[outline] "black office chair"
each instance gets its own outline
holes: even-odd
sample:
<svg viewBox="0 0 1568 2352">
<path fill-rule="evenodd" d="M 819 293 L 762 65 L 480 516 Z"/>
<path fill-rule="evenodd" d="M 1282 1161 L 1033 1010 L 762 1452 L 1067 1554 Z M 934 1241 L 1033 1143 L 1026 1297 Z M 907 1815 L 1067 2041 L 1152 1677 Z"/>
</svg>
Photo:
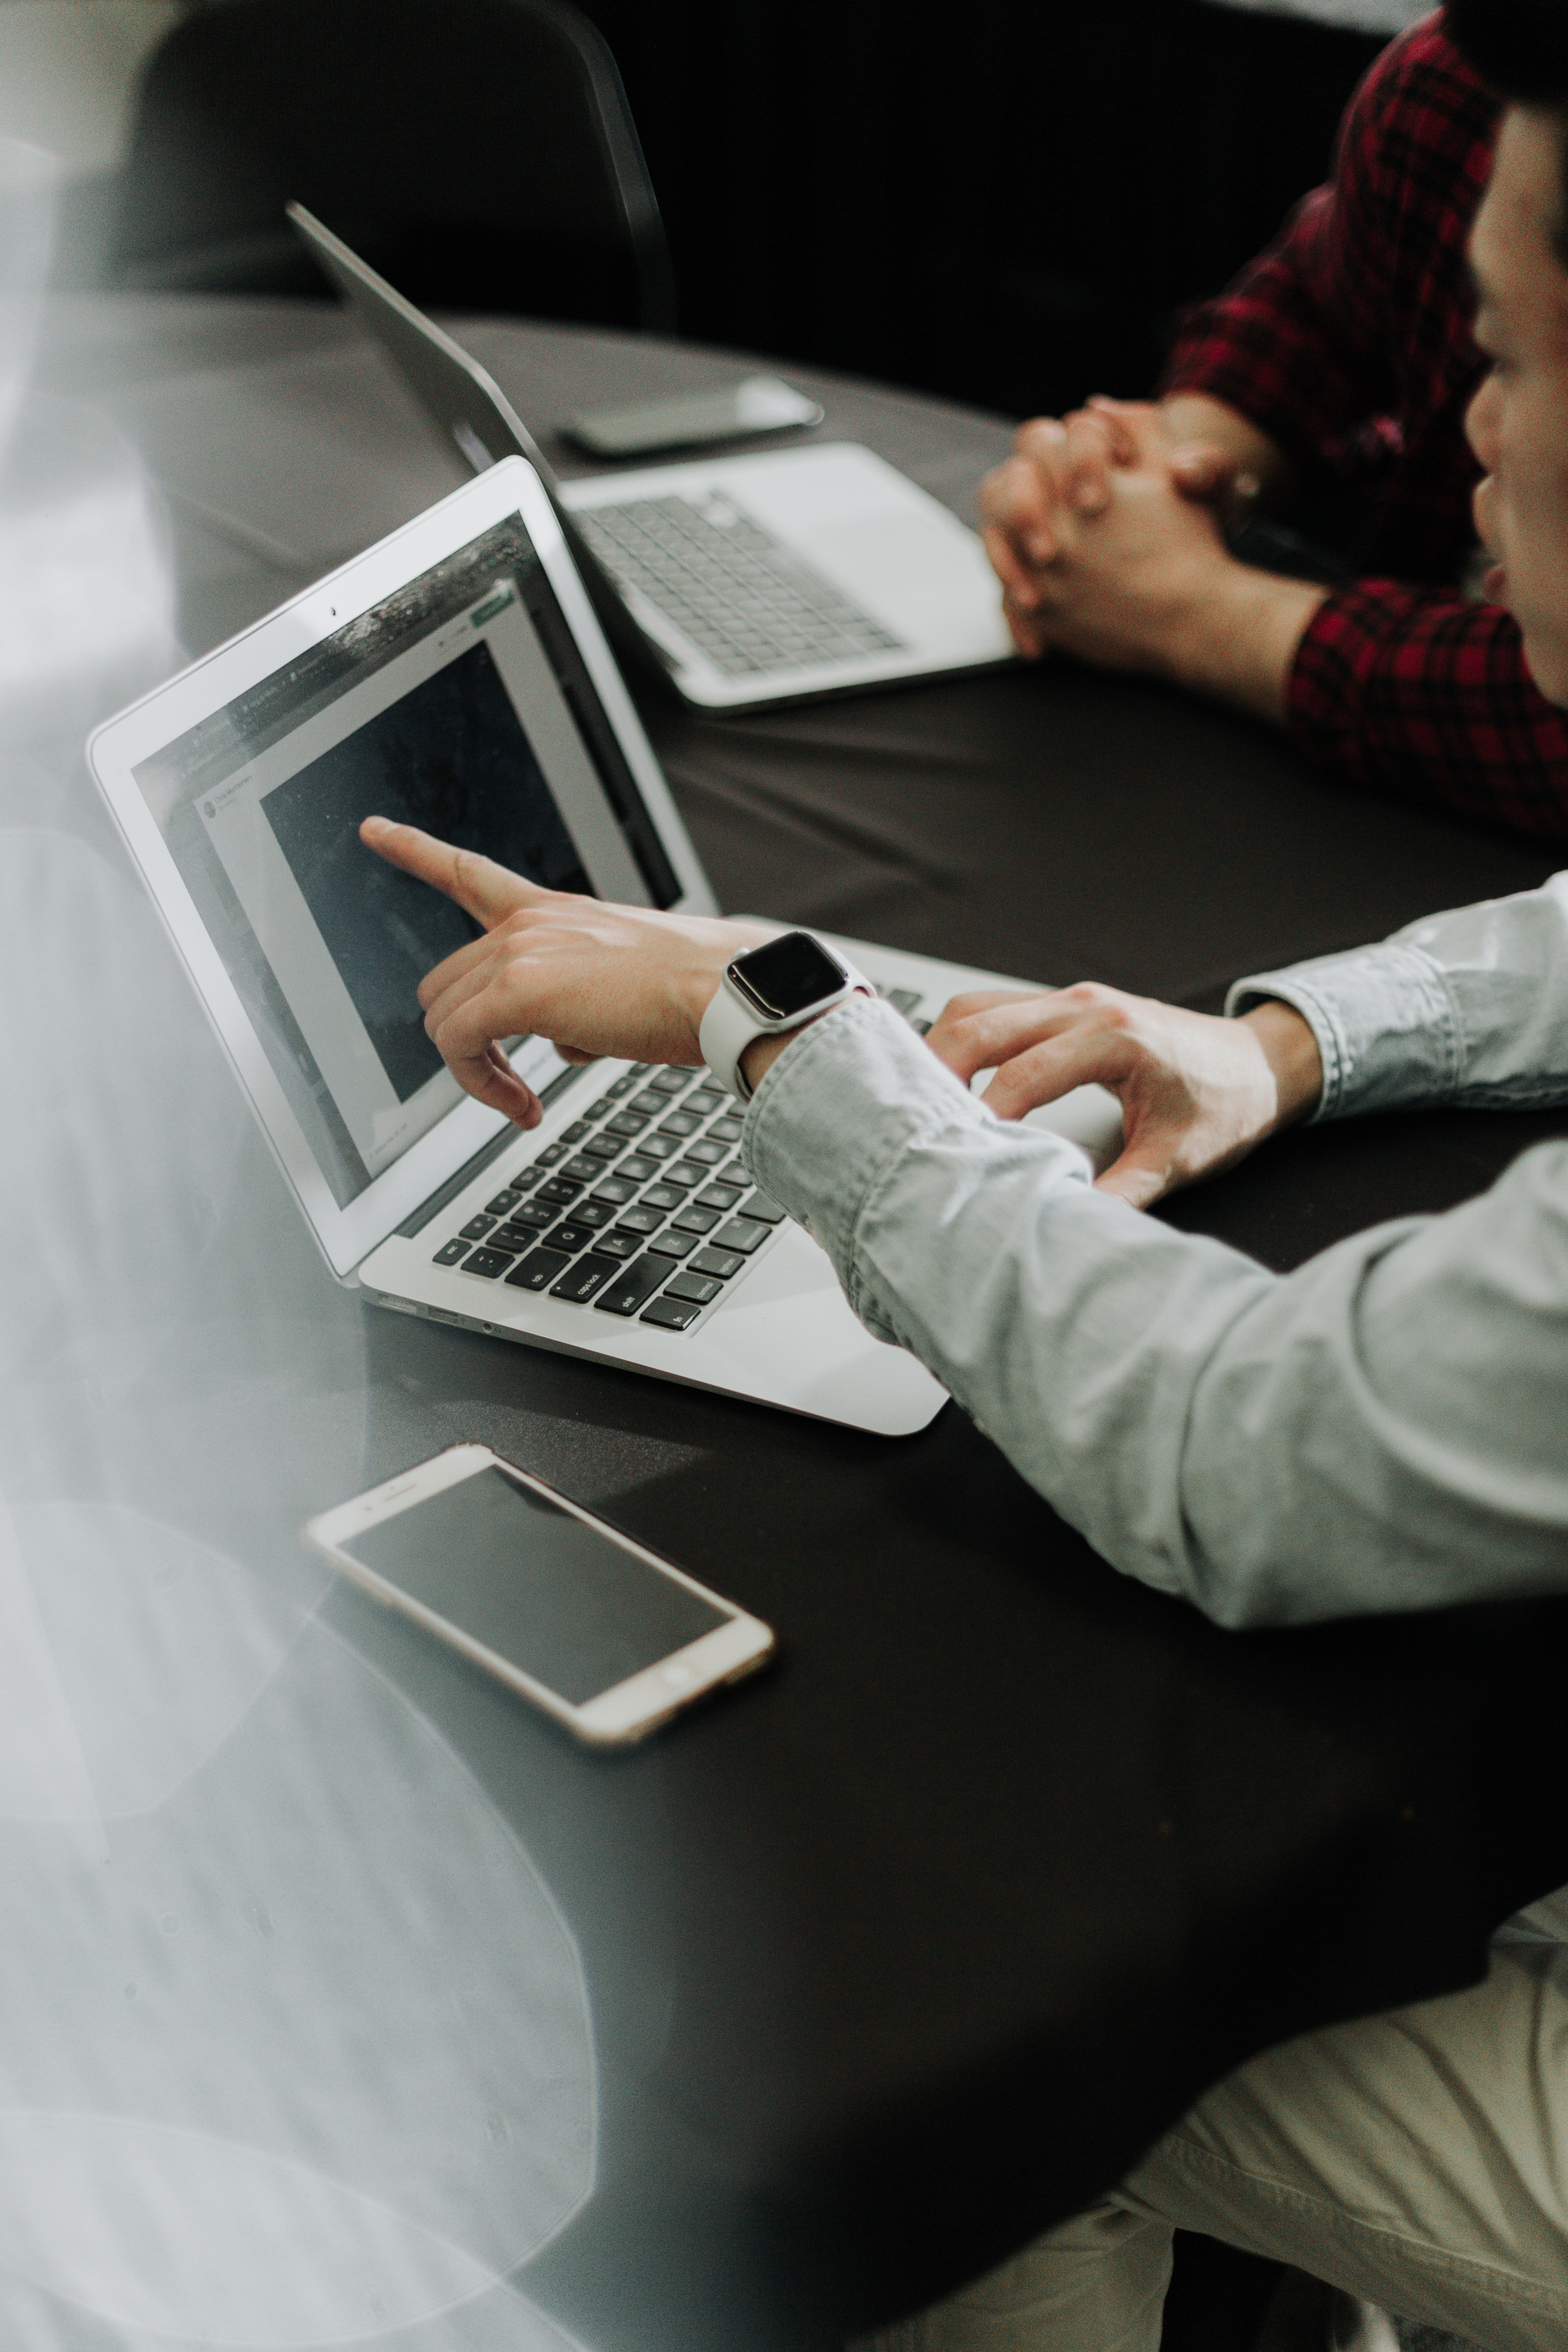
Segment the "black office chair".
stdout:
<svg viewBox="0 0 1568 2352">
<path fill-rule="evenodd" d="M 151 59 L 142 80 L 108 270 L 110 284 L 136 290 L 322 294 L 325 284 L 282 215 L 286 201 L 297 197 L 417 303 L 673 330 L 674 285 L 662 222 L 616 66 L 601 35 L 566 0 L 211 0 L 174 28 Z"/>
</svg>

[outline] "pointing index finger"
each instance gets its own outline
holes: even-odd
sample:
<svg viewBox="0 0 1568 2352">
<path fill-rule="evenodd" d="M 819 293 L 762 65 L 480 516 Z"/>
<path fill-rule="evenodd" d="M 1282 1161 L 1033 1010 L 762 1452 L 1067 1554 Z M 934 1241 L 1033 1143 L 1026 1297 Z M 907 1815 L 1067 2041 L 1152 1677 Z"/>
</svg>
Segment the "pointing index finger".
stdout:
<svg viewBox="0 0 1568 2352">
<path fill-rule="evenodd" d="M 416 827 L 373 815 L 365 819 L 359 829 L 362 842 L 387 862 L 442 891 L 489 930 L 510 915 L 552 895 L 479 853 L 452 846 Z"/>
</svg>

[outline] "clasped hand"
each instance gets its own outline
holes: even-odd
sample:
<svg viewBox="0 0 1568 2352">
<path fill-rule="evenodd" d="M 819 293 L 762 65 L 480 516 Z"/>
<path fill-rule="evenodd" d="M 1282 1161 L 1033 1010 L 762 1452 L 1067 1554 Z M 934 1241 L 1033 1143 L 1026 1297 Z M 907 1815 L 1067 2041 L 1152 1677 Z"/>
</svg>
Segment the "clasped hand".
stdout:
<svg viewBox="0 0 1568 2352">
<path fill-rule="evenodd" d="M 1099 399 L 1065 419 L 1038 418 L 1019 428 L 1013 455 L 984 479 L 979 491 L 984 542 L 1004 588 L 1004 609 L 1016 646 L 1028 659 L 1058 649 L 1111 667 L 1181 671 L 1180 635 L 1230 562 L 1220 522 L 1221 503 L 1247 496 L 1253 488 L 1226 451 L 1212 442 L 1178 442 L 1160 406 Z"/>
<path fill-rule="evenodd" d="M 393 865 L 443 891 L 483 927 L 483 935 L 435 966 L 418 988 L 427 1032 L 464 1090 L 526 1129 L 539 1123 L 542 1104 L 511 1067 L 502 1041 L 526 1034 L 547 1037 L 570 1062 L 606 1056 L 689 1065 L 700 1062 L 700 1023 L 729 961 L 770 936 L 762 926 L 628 908 L 541 887 L 486 858 L 443 843 L 416 828 L 373 816 L 360 828 L 364 844 Z M 1109 1087 L 1122 1102 L 1125 1149 L 1099 1182 L 1139 1207 L 1227 1164 L 1316 1101 L 1322 1076 L 1310 1027 L 1286 1005 L 1266 1004 L 1238 1022 L 1213 1019 L 1089 983 L 1047 994 L 984 993 L 954 999 L 929 1034 L 929 1045 L 966 1085 L 982 1069 L 996 1070 L 985 1098 L 996 1115 L 1012 1120 L 1090 1080 Z"/>
<path fill-rule="evenodd" d="M 984 480 L 980 494 L 984 541 L 1003 586 L 1005 612 L 1016 646 L 1028 659 L 1057 650 L 1104 667 L 1148 674 L 1226 700 L 1279 724 L 1287 716 L 1289 686 L 1300 642 L 1326 593 L 1320 586 L 1260 572 L 1237 561 L 1226 544 L 1221 519 L 1289 480 L 1280 454 L 1258 428 L 1222 404 L 1195 396 L 1159 404 L 1097 400 L 1064 422 L 1042 417 L 1019 429 L 1013 456 Z"/>
</svg>

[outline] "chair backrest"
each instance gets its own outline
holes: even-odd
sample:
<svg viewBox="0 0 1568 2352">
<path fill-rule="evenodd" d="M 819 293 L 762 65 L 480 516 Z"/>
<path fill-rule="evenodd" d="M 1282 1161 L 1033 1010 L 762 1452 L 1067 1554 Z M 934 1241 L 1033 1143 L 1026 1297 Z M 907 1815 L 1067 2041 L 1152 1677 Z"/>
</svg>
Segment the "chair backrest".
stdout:
<svg viewBox="0 0 1568 2352">
<path fill-rule="evenodd" d="M 296 197 L 418 303 L 673 329 L 673 281 L 662 223 L 618 71 L 602 36 L 567 0 L 210 0 L 173 29 L 149 62 L 141 89 L 108 273 L 114 285 L 148 290 L 321 293 L 323 282 L 282 215 Z"/>
</svg>

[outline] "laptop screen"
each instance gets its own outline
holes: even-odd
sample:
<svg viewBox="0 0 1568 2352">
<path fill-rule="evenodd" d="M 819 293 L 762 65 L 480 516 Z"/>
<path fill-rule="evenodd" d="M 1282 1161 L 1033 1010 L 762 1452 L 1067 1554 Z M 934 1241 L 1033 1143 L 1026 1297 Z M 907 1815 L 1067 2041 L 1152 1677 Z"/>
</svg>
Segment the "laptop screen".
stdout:
<svg viewBox="0 0 1568 2352">
<path fill-rule="evenodd" d="M 477 935 L 479 928 L 441 894 L 387 866 L 358 841 L 361 820 L 377 813 L 486 855 L 545 886 L 663 908 L 680 895 L 679 883 L 520 519 L 510 518 L 165 747 L 133 773 L 340 1207 L 353 1201 L 453 1107 L 460 1093 L 425 1032 L 416 988 L 428 968 Z M 528 1082 L 542 1088 L 565 1066 L 545 1041 L 536 1041 L 513 1057 Z"/>
</svg>

